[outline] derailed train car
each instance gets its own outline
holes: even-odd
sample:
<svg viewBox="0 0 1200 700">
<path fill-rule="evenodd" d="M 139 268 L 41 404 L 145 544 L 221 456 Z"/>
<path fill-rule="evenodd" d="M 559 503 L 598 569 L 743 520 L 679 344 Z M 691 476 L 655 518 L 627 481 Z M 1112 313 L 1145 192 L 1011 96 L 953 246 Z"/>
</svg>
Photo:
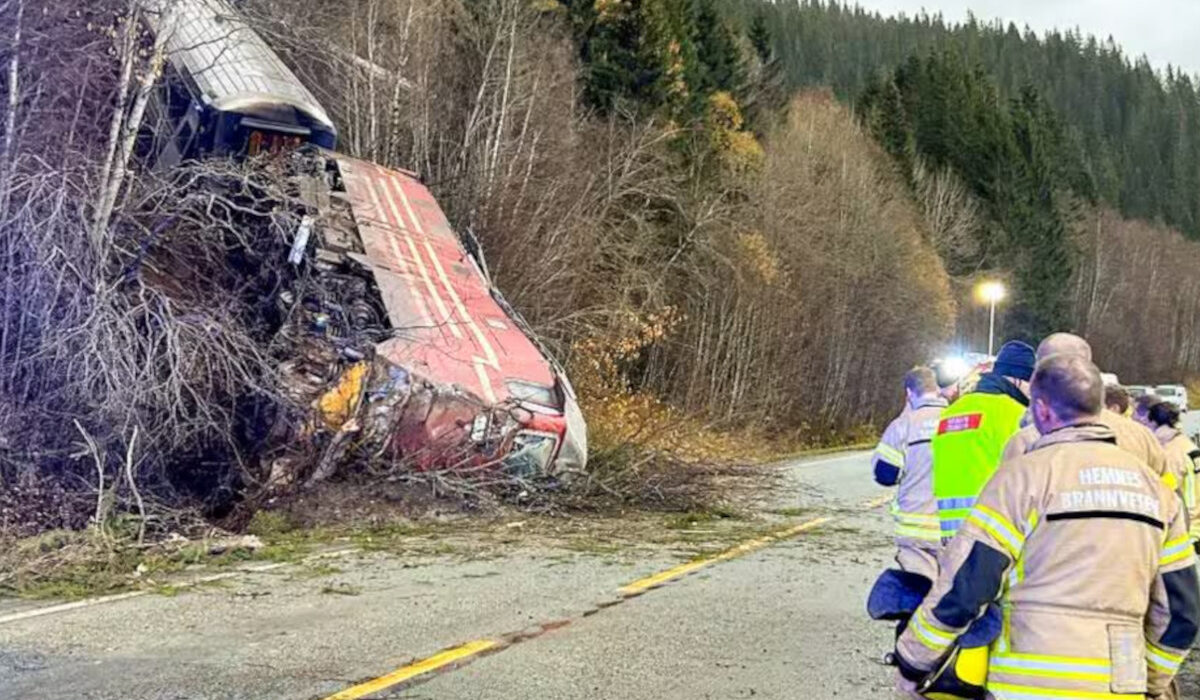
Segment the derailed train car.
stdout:
<svg viewBox="0 0 1200 700">
<path fill-rule="evenodd" d="M 290 163 L 298 184 L 294 206 L 306 214 L 293 248 L 293 263 L 340 292 L 280 300 L 294 308 L 292 334 L 311 356 L 286 360 L 281 370 L 297 401 L 311 407 L 312 417 L 294 440 L 292 455 L 275 459 L 271 479 L 283 483 L 300 477 L 295 467 L 319 451 L 317 478 L 349 454 L 408 460 L 419 469 L 501 469 L 518 474 L 550 474 L 584 469 L 587 457 L 586 426 L 568 379 L 485 275 L 482 261 L 468 252 L 428 189 L 415 176 L 335 153 L 336 129 L 322 106 L 225 0 L 177 0 L 174 17 L 155 16 L 151 28 L 167 32 L 168 69 L 156 108 L 171 132 L 153 151 L 159 168 L 204 157 L 242 158 L 274 154 Z M 345 339 L 366 327 L 370 349 Z"/>
<path fill-rule="evenodd" d="M 374 362 L 350 365 L 315 403 L 327 429 L 339 430 L 351 424 L 355 441 L 412 461 L 420 469 L 495 465 L 515 474 L 548 474 L 585 468 L 587 454 L 586 427 L 571 386 L 564 373 L 536 343 L 523 322 L 491 284 L 476 258 L 469 254 L 428 189 L 415 176 L 342 155 L 322 152 L 316 155 L 325 164 L 314 202 L 307 202 L 320 224 L 319 238 L 310 251 L 321 274 L 370 280 L 368 288 L 385 313 L 386 338 L 374 343 Z M 356 301 L 334 300 L 337 308 L 353 307 Z"/>
<path fill-rule="evenodd" d="M 330 149 L 337 147 L 337 129 L 322 105 L 264 41 L 225 0 L 160 0 L 156 10 L 146 15 L 152 31 L 165 32 L 166 63 L 160 87 L 161 98 L 155 102 L 157 120 L 169 126 L 158 137 L 153 151 L 159 167 L 170 167 L 185 159 L 210 156 L 241 157 L 283 152 L 307 143 Z"/>
</svg>

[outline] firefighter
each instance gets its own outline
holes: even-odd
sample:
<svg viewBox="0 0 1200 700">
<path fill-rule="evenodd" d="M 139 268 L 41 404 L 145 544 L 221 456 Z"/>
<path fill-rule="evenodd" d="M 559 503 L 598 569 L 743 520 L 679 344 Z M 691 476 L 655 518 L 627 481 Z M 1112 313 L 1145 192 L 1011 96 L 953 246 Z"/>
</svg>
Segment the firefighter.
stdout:
<svg viewBox="0 0 1200 700">
<path fill-rule="evenodd" d="M 875 480 L 882 486 L 898 486 L 893 508 L 897 549 L 895 560 L 898 567 L 884 571 L 875 584 L 867 601 L 868 613 L 873 619 L 895 622 L 897 635 L 902 632 L 916 608 L 932 587 L 938 571 L 937 556 L 942 544 L 936 502 L 933 498 L 930 442 L 938 424 L 940 413 L 948 405 L 941 393 L 936 374 L 931 368 L 919 367 L 908 372 L 904 379 L 906 399 L 904 411 L 889 426 L 875 454 L 874 462 Z M 885 656 L 885 663 L 892 663 L 892 654 Z"/>
<path fill-rule="evenodd" d="M 1116 433 L 1118 446 L 1140 458 L 1162 477 L 1170 489 L 1178 489 L 1178 484 L 1166 465 L 1166 457 L 1159 443 L 1148 429 L 1129 418 L 1106 408 L 1099 417 L 1099 421 Z M 1044 339 L 1038 346 L 1037 357 L 1039 361 L 1053 355 L 1074 355 L 1092 361 L 1092 350 L 1088 342 L 1079 336 L 1067 333 L 1055 333 Z M 1002 461 L 1007 461 L 1028 451 L 1040 436 L 1035 425 L 1026 420 L 1027 424 L 1009 442 L 1005 448 Z"/>
<path fill-rule="evenodd" d="M 932 442 L 934 492 L 938 507 L 942 539 L 947 542 L 953 536 L 973 505 L 978 495 L 999 464 L 1002 452 L 1009 439 L 1020 429 L 1020 423 L 1028 405 L 1027 388 L 1034 364 L 1034 349 L 1027 344 L 1011 340 L 1001 348 L 991 371 L 983 375 L 972 392 L 963 396 L 941 413 L 938 428 Z"/>
<path fill-rule="evenodd" d="M 1041 435 L 1031 451 L 1005 464 L 984 489 L 955 539 L 942 551 L 940 577 L 897 642 L 897 662 L 907 690 L 931 697 L 985 697 L 994 700 L 1052 700 L 1056 698 L 1132 699 L 1165 697 L 1196 636 L 1200 618 L 1200 584 L 1180 502 L 1141 459 L 1116 446 L 1113 430 L 1096 422 L 1103 407 L 1103 385 L 1098 369 L 1083 357 L 1059 355 L 1041 361 L 1032 380 L 1033 416 Z M 1001 632 L 988 653 L 988 668 L 966 677 L 957 649 L 959 638 L 994 600 L 999 600 L 1003 618 Z"/>
<path fill-rule="evenodd" d="M 1120 416 L 1126 416 L 1130 415 L 1131 399 L 1129 392 L 1124 387 L 1112 385 L 1105 388 L 1105 405 L 1108 410 Z"/>
<path fill-rule="evenodd" d="M 1179 408 L 1168 402 L 1159 400 L 1150 402 L 1145 411 L 1145 420 L 1147 425 L 1154 430 L 1154 435 L 1162 445 L 1167 457 L 1168 468 L 1175 476 L 1180 484 L 1179 493 L 1186 507 L 1191 533 L 1194 541 L 1200 542 L 1200 496 L 1197 492 L 1198 483 L 1197 474 L 1200 469 L 1200 450 L 1189 437 L 1180 430 L 1181 413 Z"/>
<path fill-rule="evenodd" d="M 893 422 L 876 452 L 875 465 L 875 480 L 883 486 L 899 486 L 893 508 L 896 524 L 897 562 L 901 570 L 919 575 L 932 582 L 937 573 L 936 557 L 941 543 L 940 529 L 932 485 L 932 460 L 930 444 L 942 411 L 948 404 L 941 396 L 935 373 L 925 366 L 912 369 L 905 375 L 906 410 Z"/>
</svg>

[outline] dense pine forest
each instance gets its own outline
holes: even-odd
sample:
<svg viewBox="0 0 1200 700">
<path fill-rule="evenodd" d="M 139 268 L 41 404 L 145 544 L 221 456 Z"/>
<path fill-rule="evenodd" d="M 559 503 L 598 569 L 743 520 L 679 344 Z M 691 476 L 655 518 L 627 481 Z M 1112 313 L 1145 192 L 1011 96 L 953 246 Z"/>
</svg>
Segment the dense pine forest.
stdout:
<svg viewBox="0 0 1200 700">
<path fill-rule="evenodd" d="M 1040 35 L 1011 23 L 947 23 L 941 16 L 887 17 L 839 2 L 742 0 L 732 3 L 665 0 L 661 2 L 567 2 L 582 65 L 584 100 L 602 113 L 621 109 L 687 119 L 707 94 L 724 90 L 740 103 L 770 150 L 769 120 L 779 117 L 788 95 L 807 90 L 831 90 L 886 151 L 928 220 L 928 237 L 955 281 L 960 309 L 956 343 L 968 346 L 979 342 L 970 314 L 969 281 L 987 273 L 1007 278 L 1017 292 L 1005 321 L 1007 333 L 1033 340 L 1054 328 L 1079 328 L 1105 341 L 1105 363 L 1128 374 L 1161 378 L 1193 372 L 1198 358 L 1187 338 L 1197 322 L 1195 307 L 1182 295 L 1196 259 L 1190 245 L 1182 258 L 1156 259 L 1146 267 L 1099 272 L 1095 258 L 1102 244 L 1129 237 L 1126 225 L 1149 228 L 1137 245 L 1147 254 L 1178 246 L 1176 231 L 1191 239 L 1200 237 L 1200 109 L 1194 78 L 1172 68 L 1156 72 L 1145 57 L 1127 57 L 1114 39 L 1085 36 L 1069 29 Z M 1135 326 L 1109 324 L 1122 310 L 1112 307 L 1112 293 L 1134 300 L 1163 299 L 1162 306 L 1145 303 Z M 1178 339 L 1130 344 L 1121 335 Z M 1120 224 L 1107 233 L 1101 221 Z"/>
<path fill-rule="evenodd" d="M 1200 110 L 1195 77 L 1169 67 L 1165 73 L 1154 70 L 1145 57 L 1127 56 L 1114 38 L 1087 36 L 1067 28 L 1039 35 L 1015 23 L 948 22 L 938 15 L 888 19 L 848 3 L 803 0 L 777 3 L 760 0 L 736 0 L 741 20 L 760 21 L 771 31 L 772 43 L 791 87 L 829 86 L 843 99 L 852 100 L 909 59 L 948 54 L 968 71 L 985 73 L 1005 100 L 1019 99 L 1032 90 L 1058 113 L 1063 125 L 1064 150 L 1079 168 L 1070 184 L 1083 196 L 1102 199 L 1132 218 L 1162 221 L 1194 237 L 1200 236 Z"/>
<path fill-rule="evenodd" d="M 857 108 L 857 116 L 893 158 L 918 194 L 928 188 L 928 172 L 945 170 L 966 189 L 983 219 L 938 247 L 949 270 L 955 277 L 985 270 L 1007 273 L 1019 291 L 1008 330 L 1034 337 L 1050 328 L 1073 327 L 1103 339 L 1103 361 L 1131 376 L 1174 376 L 1195 371 L 1196 359 L 1187 340 L 1160 344 L 1152 338 L 1187 336 L 1195 326 L 1195 310 L 1189 300 L 1197 257 L 1193 246 L 1181 245 L 1176 232 L 1192 240 L 1200 236 L 1200 102 L 1196 78 L 1172 67 L 1157 72 L 1145 57 L 1129 57 L 1112 37 L 1098 38 L 1067 29 L 1039 35 L 1014 23 L 948 22 L 938 15 L 886 18 L 851 4 L 810 0 L 788 3 L 741 0 L 733 14 L 750 35 L 765 36 L 790 89 L 827 88 Z M 1097 271 L 1096 254 L 1118 240 L 1139 249 L 1126 266 Z M 1149 318 L 1130 325 L 1108 325 L 1114 318 L 1134 319 L 1111 300 L 1114 293 L 1129 295 Z M 1169 247 L 1183 255 L 1172 265 L 1153 256 Z M 1106 289 L 1102 309 L 1096 309 L 1098 287 Z M 1142 240 L 1131 242 L 1127 228 L 1138 228 Z M 1142 268 L 1143 255 L 1155 258 Z"/>
</svg>

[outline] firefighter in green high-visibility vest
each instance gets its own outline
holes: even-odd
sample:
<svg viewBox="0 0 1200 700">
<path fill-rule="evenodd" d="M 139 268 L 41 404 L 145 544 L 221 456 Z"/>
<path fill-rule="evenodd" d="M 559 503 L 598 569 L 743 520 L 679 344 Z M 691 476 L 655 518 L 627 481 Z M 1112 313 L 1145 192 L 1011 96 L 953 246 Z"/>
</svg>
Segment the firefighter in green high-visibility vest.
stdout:
<svg viewBox="0 0 1200 700">
<path fill-rule="evenodd" d="M 1010 341 L 1001 348 L 991 372 L 984 374 L 971 393 L 964 395 L 941 413 L 936 433 L 932 442 L 934 495 L 937 501 L 942 538 L 946 542 L 954 536 L 974 505 L 976 499 L 999 465 L 1004 448 L 1010 438 L 1019 431 L 1029 403 L 1028 392 L 1035 361 L 1034 348 L 1022 342 Z"/>
</svg>

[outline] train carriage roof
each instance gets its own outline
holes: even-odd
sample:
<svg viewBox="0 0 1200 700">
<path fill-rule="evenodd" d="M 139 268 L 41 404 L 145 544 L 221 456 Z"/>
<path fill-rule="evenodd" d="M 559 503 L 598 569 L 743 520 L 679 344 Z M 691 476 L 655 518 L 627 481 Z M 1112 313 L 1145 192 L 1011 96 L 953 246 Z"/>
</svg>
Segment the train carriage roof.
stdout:
<svg viewBox="0 0 1200 700">
<path fill-rule="evenodd" d="M 244 112 L 270 118 L 281 107 L 295 109 L 330 131 L 335 131 L 334 125 L 320 103 L 261 37 L 244 22 L 236 10 L 223 0 L 175 0 L 179 16 L 166 44 L 170 62 L 180 71 L 187 74 L 214 108 L 226 111 Z M 160 31 L 161 13 L 149 21 L 153 29 Z"/>
</svg>

